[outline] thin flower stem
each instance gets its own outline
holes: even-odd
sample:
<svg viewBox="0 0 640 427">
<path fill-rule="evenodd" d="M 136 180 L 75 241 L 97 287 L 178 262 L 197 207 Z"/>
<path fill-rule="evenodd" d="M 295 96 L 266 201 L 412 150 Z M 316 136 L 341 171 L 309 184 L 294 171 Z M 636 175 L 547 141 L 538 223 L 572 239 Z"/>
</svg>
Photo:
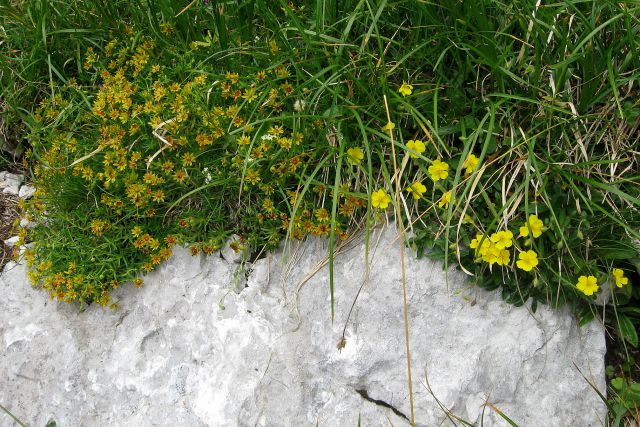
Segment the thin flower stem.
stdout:
<svg viewBox="0 0 640 427">
<path fill-rule="evenodd" d="M 411 362 L 410 343 L 409 331 L 408 312 L 406 284 L 405 258 L 404 249 L 405 242 L 404 235 L 404 228 L 400 206 L 400 193 L 401 193 L 400 178 L 398 172 L 393 133 L 392 129 L 387 130 L 390 135 L 395 181 L 395 196 L 396 200 L 395 207 L 396 214 L 399 230 L 402 279 L 403 296 L 404 318 L 405 334 L 407 361 L 408 382 L 409 390 L 411 425 L 415 427 L 414 406 L 412 384 Z M 383 95 L 388 122 L 391 123 L 391 119 L 386 95 Z"/>
</svg>

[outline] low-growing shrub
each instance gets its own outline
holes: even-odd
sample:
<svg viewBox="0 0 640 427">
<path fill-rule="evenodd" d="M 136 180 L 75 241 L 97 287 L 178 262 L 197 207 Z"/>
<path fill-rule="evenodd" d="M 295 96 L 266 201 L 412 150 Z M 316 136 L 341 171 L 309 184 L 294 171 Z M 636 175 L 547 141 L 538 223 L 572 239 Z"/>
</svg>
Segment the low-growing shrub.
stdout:
<svg viewBox="0 0 640 427">
<path fill-rule="evenodd" d="M 195 64 L 188 52 L 173 62 L 161 62 L 152 40 L 132 38 L 126 46 L 114 41 L 105 47 L 103 55 L 90 51 L 84 65 L 95 72 L 83 86 L 75 82 L 62 87 L 36 111 L 31 156 L 39 160 L 35 170 L 38 190 L 26 209 L 38 225 L 29 234 L 35 246 L 26 252 L 33 280 L 61 300 L 109 303 L 109 290 L 129 281 L 141 285 L 140 272 L 148 272 L 171 256 L 171 246 L 188 242 L 192 254 L 212 254 L 234 233 L 243 237 L 233 245 L 239 247 L 276 246 L 289 229 L 296 239 L 308 234 L 327 236 L 331 230 L 344 239 L 349 219 L 366 205 L 366 198 L 344 186 L 340 190 L 341 207 L 337 222 L 331 220 L 321 201 L 328 195 L 316 165 L 328 162 L 337 151 L 338 135 L 332 144 L 309 144 L 306 140 L 319 141 L 322 124 L 310 122 L 302 106 L 306 101 L 294 97 L 295 88 L 287 65 L 268 67 L 246 76 L 232 71 L 221 74 L 188 70 Z M 314 197 L 298 197 L 306 192 Z"/>
</svg>

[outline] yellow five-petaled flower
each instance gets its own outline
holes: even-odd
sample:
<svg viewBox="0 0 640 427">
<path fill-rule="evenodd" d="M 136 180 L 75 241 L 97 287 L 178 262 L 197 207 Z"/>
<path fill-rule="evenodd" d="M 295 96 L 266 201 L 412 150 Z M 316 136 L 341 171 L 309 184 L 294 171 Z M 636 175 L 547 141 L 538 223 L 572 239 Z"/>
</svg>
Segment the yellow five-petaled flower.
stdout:
<svg viewBox="0 0 640 427">
<path fill-rule="evenodd" d="M 412 94 L 413 86 L 410 84 L 404 81 L 398 90 L 399 93 L 404 96 L 407 96 Z"/>
<path fill-rule="evenodd" d="M 371 200 L 372 205 L 377 208 L 383 209 L 387 208 L 391 199 L 389 197 L 384 189 L 380 189 L 372 193 Z"/>
<path fill-rule="evenodd" d="M 438 203 L 439 207 L 447 209 L 448 208 L 451 201 L 452 192 L 450 191 L 446 191 L 448 192 L 443 193 Z"/>
<path fill-rule="evenodd" d="M 532 250 L 524 251 L 519 253 L 519 259 L 516 263 L 517 267 L 525 271 L 530 271 L 537 266 L 539 262 L 537 257 L 537 253 Z"/>
<path fill-rule="evenodd" d="M 529 236 L 529 231 L 530 229 L 534 239 L 538 237 L 542 234 L 544 225 L 543 221 L 539 219 L 537 215 L 530 215 L 528 221 L 528 227 L 526 223 L 520 227 L 520 236 L 525 237 Z"/>
<path fill-rule="evenodd" d="M 391 133 L 395 127 L 395 125 L 393 122 L 389 122 L 384 126 L 382 128 L 383 131 Z"/>
<path fill-rule="evenodd" d="M 496 264 L 503 266 L 510 264 L 510 252 L 508 249 L 500 248 L 491 240 L 499 233 L 495 233 L 491 238 L 482 234 L 477 234 L 475 238 L 471 241 L 470 246 L 471 249 L 475 249 L 475 256 L 491 265 Z"/>
<path fill-rule="evenodd" d="M 364 158 L 364 154 L 362 149 L 358 147 L 348 148 L 347 153 L 348 159 L 347 159 L 350 164 L 355 165 L 359 164 Z"/>
<path fill-rule="evenodd" d="M 508 248 L 512 246 L 513 233 L 508 230 L 503 230 L 505 231 L 500 231 L 491 235 L 491 241 L 495 244 L 498 249 L 504 249 Z"/>
<path fill-rule="evenodd" d="M 432 166 L 429 166 L 428 171 L 431 177 L 434 182 L 448 178 L 448 173 L 449 165 L 446 163 L 438 159 L 433 161 Z"/>
<path fill-rule="evenodd" d="M 472 173 L 478 165 L 479 161 L 479 159 L 473 154 L 469 154 L 463 165 L 463 168 L 465 168 L 465 173 L 468 175 Z"/>
<path fill-rule="evenodd" d="M 628 278 L 624 276 L 624 274 L 623 270 L 615 268 L 612 272 L 617 287 L 621 288 L 628 284 L 629 283 L 629 279 Z"/>
<path fill-rule="evenodd" d="M 426 148 L 425 144 L 422 141 L 418 140 L 409 140 L 406 145 L 408 149 L 413 151 L 416 153 L 420 154 L 425 152 Z M 409 154 L 411 158 L 418 158 L 418 155 L 413 153 L 410 150 Z"/>
<path fill-rule="evenodd" d="M 423 183 L 419 181 L 415 181 L 414 183 L 410 185 L 407 189 L 408 192 L 413 195 L 414 199 L 418 199 L 422 197 L 422 196 L 426 191 L 426 186 L 422 184 Z"/>
<path fill-rule="evenodd" d="M 591 276 L 581 276 L 578 278 L 578 282 L 576 286 L 583 293 L 588 296 L 592 295 L 599 290 L 599 286 L 598 286 L 596 277 L 589 275 Z"/>
</svg>

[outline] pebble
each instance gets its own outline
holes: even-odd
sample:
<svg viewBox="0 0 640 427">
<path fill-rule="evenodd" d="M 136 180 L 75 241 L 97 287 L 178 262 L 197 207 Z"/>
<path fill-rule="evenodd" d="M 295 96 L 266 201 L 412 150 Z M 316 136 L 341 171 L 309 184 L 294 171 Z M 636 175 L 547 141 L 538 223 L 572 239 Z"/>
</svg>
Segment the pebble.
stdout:
<svg viewBox="0 0 640 427">
<path fill-rule="evenodd" d="M 4 241 L 5 245 L 11 248 L 12 248 L 16 245 L 19 240 L 19 236 L 14 236 L 10 238 L 5 240 Z"/>
<path fill-rule="evenodd" d="M 13 174 L 5 171 L 0 173 L 0 188 L 4 194 L 9 194 L 14 196 L 18 196 L 20 187 L 24 181 L 24 176 L 20 174 Z"/>
<path fill-rule="evenodd" d="M 27 199 L 31 198 L 34 194 L 36 190 L 34 186 L 28 185 L 22 185 L 19 190 L 18 196 L 22 199 Z"/>
</svg>

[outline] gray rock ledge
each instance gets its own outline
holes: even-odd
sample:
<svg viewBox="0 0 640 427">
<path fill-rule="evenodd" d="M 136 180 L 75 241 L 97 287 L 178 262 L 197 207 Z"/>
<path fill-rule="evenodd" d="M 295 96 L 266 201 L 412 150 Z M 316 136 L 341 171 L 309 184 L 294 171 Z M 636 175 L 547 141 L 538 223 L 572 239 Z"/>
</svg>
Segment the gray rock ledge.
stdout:
<svg viewBox="0 0 640 427">
<path fill-rule="evenodd" d="M 363 288 L 346 330 L 346 346 L 339 352 L 337 346 L 349 309 L 363 279 L 365 250 L 362 239 L 353 242 L 335 260 L 335 321 L 331 323 L 329 294 L 326 240 L 314 239 L 267 256 L 248 266 L 216 257 L 191 257 L 186 249 L 176 248 L 174 258 L 146 277 L 143 289 L 123 286 L 114 294 L 121 308 L 115 311 L 93 306 L 82 312 L 75 306 L 50 301 L 45 293 L 30 288 L 24 266 L 10 263 L 0 277 L 0 402 L 27 425 L 43 427 L 51 418 L 63 426 L 356 426 L 360 415 L 363 426 L 407 426 L 409 416 L 399 250 L 393 229 L 377 230 L 371 238 L 369 279 Z M 580 329 L 567 311 L 555 312 L 543 305 L 534 315 L 525 307 L 516 308 L 501 301 L 497 292 L 486 292 L 470 286 L 460 272 L 450 270 L 448 284 L 440 263 L 407 257 L 407 278 L 416 418 L 419 426 L 451 425 L 433 397 L 458 416 L 479 424 L 486 398 L 521 426 L 601 426 L 607 409 L 578 372 L 575 365 L 601 390 L 605 390 L 604 362 L 605 342 L 603 327 L 595 321 Z M 239 268 L 246 268 L 247 286 L 238 294 L 230 286 Z M 484 426 L 507 425 L 488 407 L 484 412 Z M 0 412 L 0 426 L 13 425 L 8 416 Z M 427 378 L 433 394 L 426 389 Z"/>
</svg>

